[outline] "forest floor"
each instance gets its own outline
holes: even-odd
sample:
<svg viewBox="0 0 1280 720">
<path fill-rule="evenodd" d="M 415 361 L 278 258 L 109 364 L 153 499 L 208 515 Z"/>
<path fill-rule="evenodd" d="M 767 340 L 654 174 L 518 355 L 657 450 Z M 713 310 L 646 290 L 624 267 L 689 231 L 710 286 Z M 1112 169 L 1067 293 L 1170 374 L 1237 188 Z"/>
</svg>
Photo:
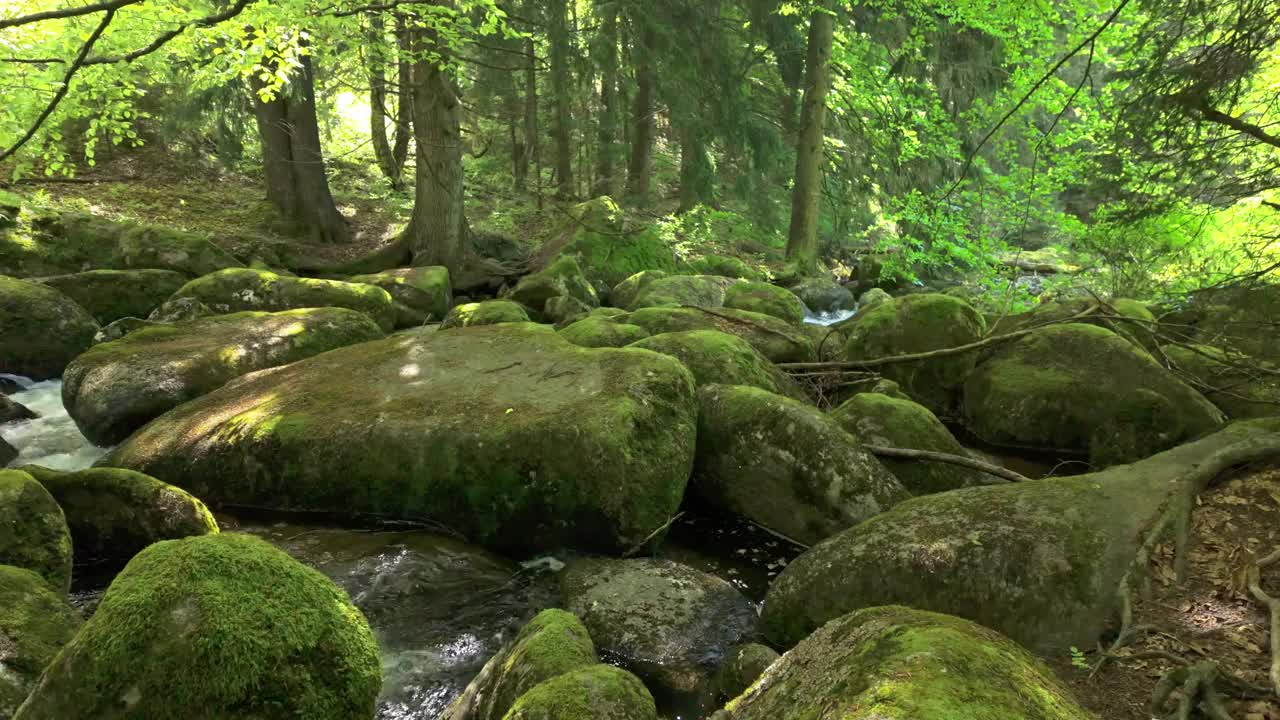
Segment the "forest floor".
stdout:
<svg viewBox="0 0 1280 720">
<path fill-rule="evenodd" d="M 1096 675 L 1079 664 L 1096 664 L 1097 652 L 1089 652 L 1073 664 L 1070 654 L 1052 661 L 1054 668 L 1087 708 L 1108 720 L 1149 720 L 1152 693 L 1159 679 L 1176 666 L 1168 660 L 1136 658 L 1160 650 L 1194 662 L 1213 661 L 1236 677 L 1260 688 L 1270 687 L 1266 672 L 1270 664 L 1268 614 L 1251 596 L 1243 580 L 1246 564 L 1280 547 L 1280 467 L 1242 472 L 1221 483 L 1201 496 L 1192 518 L 1186 583 L 1177 583 L 1174 568 L 1174 552 L 1171 543 L 1158 547 L 1151 562 L 1152 592 L 1146 597 L 1135 598 L 1134 623 L 1151 628 L 1138 641 L 1116 653 L 1122 657 L 1105 664 Z M 1226 703 L 1233 719 L 1240 720 L 1280 720 L 1280 704 L 1272 694 L 1269 699 L 1231 699 Z M 1273 597 L 1280 596 L 1280 563 L 1263 570 L 1262 587 Z"/>
</svg>

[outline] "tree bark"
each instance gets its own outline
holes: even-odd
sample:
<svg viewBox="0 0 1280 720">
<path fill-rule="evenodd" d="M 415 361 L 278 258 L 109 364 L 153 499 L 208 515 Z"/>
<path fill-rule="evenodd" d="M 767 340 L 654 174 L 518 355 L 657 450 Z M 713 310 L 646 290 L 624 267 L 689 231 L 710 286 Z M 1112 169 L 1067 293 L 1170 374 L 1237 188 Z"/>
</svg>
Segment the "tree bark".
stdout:
<svg viewBox="0 0 1280 720">
<path fill-rule="evenodd" d="M 524 50 L 527 57 L 524 73 L 524 106 L 522 155 L 517 164 L 516 183 L 518 190 L 527 190 L 530 165 L 536 165 L 537 156 L 539 151 L 538 126 L 538 99 L 536 46 L 531 33 L 524 43 Z M 523 6 L 526 17 L 531 19 L 538 10 L 533 0 L 526 0 Z M 536 180 L 540 185 L 540 177 Z"/>
<path fill-rule="evenodd" d="M 314 76 L 310 57 L 303 55 L 299 68 L 288 85 L 269 100 L 264 100 L 259 92 L 262 86 L 255 76 L 251 79 L 255 116 L 263 146 L 264 168 L 268 199 L 297 230 L 307 235 L 311 241 L 323 243 L 345 243 L 351 238 L 345 219 L 337 209 L 329 189 L 320 142 L 314 91 Z"/>
<path fill-rule="evenodd" d="M 635 62 L 636 92 L 632 116 L 631 150 L 628 168 L 627 194 L 636 205 L 644 206 L 649 202 L 652 150 L 654 131 L 654 80 L 651 54 L 654 43 L 654 32 L 646 26 L 639 34 L 639 44 L 633 49 L 637 57 Z"/>
<path fill-rule="evenodd" d="M 412 35 L 415 61 L 412 70 L 414 136 L 416 147 L 416 180 L 414 209 L 406 233 L 410 235 L 409 246 L 414 266 L 444 265 L 456 276 L 466 259 L 466 227 L 464 209 L 463 145 L 461 135 L 462 104 L 459 92 L 443 63 L 447 60 L 449 48 L 431 28 L 413 28 Z M 451 6 L 451 0 L 435 0 L 438 5 Z M 441 58 L 437 63 L 427 60 L 427 54 Z"/>
<path fill-rule="evenodd" d="M 696 120 L 687 117 L 680 132 L 681 152 L 680 179 L 680 198 L 679 213 L 687 212 L 700 205 L 714 206 L 714 168 L 706 146 L 705 131 Z"/>
<path fill-rule="evenodd" d="M 370 139 L 376 162 L 383 174 L 394 188 L 398 189 L 400 170 L 394 163 L 393 153 L 386 126 L 389 115 L 387 111 L 387 98 L 385 32 L 385 22 L 381 12 L 370 13 L 366 49 L 370 91 Z"/>
<path fill-rule="evenodd" d="M 574 196 L 574 183 L 572 160 L 569 71 L 569 40 L 567 24 L 567 0 L 552 0 L 549 7 L 551 16 L 549 20 L 551 51 L 551 66 L 555 112 L 555 125 L 553 133 L 556 145 L 556 159 L 557 197 L 562 199 Z"/>
<path fill-rule="evenodd" d="M 617 115 L 618 57 L 617 48 L 617 5 L 609 4 L 604 6 L 604 16 L 601 22 L 600 49 L 599 55 L 601 82 L 600 98 L 601 110 L 598 126 L 598 138 L 597 177 L 593 192 L 594 196 L 613 195 L 615 186 L 614 180 L 618 130 Z"/>
<path fill-rule="evenodd" d="M 825 132 L 826 97 L 829 85 L 829 62 L 833 39 L 833 17 L 820 7 L 811 16 L 806 63 L 806 78 L 797 145 L 796 175 L 792 198 L 792 210 L 786 254 L 787 260 L 799 264 L 804 271 L 815 268 L 817 260 L 817 230 Z"/>
</svg>

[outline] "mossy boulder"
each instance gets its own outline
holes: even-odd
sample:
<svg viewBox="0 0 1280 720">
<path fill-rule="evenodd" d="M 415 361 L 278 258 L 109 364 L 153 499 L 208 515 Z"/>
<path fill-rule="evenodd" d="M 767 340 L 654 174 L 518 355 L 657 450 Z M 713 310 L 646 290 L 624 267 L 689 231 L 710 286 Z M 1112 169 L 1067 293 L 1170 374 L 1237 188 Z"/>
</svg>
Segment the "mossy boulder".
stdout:
<svg viewBox="0 0 1280 720">
<path fill-rule="evenodd" d="M 1058 655 L 1069 646 L 1090 647 L 1107 632 L 1115 630 L 1120 606 L 1119 584 L 1134 562 L 1139 548 L 1160 517 L 1175 502 L 1189 512 L 1189 501 L 1218 473 L 1240 463 L 1280 455 L 1280 419 L 1240 422 L 1205 438 L 1136 463 L 1081 476 L 968 488 L 914 498 L 835 536 L 792 561 L 769 588 L 762 615 L 762 629 L 775 647 L 791 647 L 823 624 L 852 611 L 884 604 L 897 604 L 960 616 L 987 626 L 1036 651 Z"/>
<path fill-rule="evenodd" d="M 632 302 L 624 306 L 630 309 L 653 307 L 687 306 L 712 309 L 724 306 L 727 290 L 742 280 L 713 275 L 670 275 L 649 282 L 641 288 Z"/>
<path fill-rule="evenodd" d="M 148 315 L 146 320 L 150 322 L 177 322 L 198 319 L 216 314 L 213 310 L 194 298 L 188 297 L 180 297 L 167 300 Z"/>
<path fill-rule="evenodd" d="M 834 420 L 811 406 L 754 387 L 710 385 L 699 390 L 698 449 L 692 488 L 715 507 L 735 512 L 802 543 L 814 543 L 887 510 L 910 496 L 897 479 Z"/>
<path fill-rule="evenodd" d="M 427 266 L 395 269 L 373 274 L 359 275 L 349 278 L 350 282 L 374 285 L 387 291 L 392 298 L 395 311 L 395 328 L 416 327 L 430 321 L 440 321 L 447 315 L 453 303 L 449 271 L 445 266 Z"/>
<path fill-rule="evenodd" d="M 449 311 L 440 327 L 441 330 L 508 323 L 525 323 L 530 321 L 528 313 L 520 304 L 507 300 L 493 300 L 476 303 L 468 303 L 455 306 Z"/>
<path fill-rule="evenodd" d="M 654 225 L 629 226 L 621 210 L 611 198 L 599 197 L 567 209 L 567 220 L 558 227 L 547 245 L 558 248 L 556 258 L 572 257 L 576 259 L 588 281 L 601 293 L 636 273 L 647 270 L 677 271 L 678 264 L 673 250 L 661 236 Z"/>
<path fill-rule="evenodd" d="M 552 323 L 562 327 L 588 315 L 592 308 L 578 299 L 568 296 L 557 296 L 547 300 L 543 307 L 542 314 L 544 322 Z"/>
<path fill-rule="evenodd" d="M 62 392 L 65 407 L 85 436 L 98 445 L 114 445 L 148 422 L 183 403 L 217 389 L 232 379 L 265 368 L 283 365 L 336 348 L 384 337 L 378 326 L 364 313 L 336 307 L 319 307 L 272 313 L 244 312 L 170 324 L 155 324 L 132 332 L 118 340 L 97 345 L 75 359 L 64 373 Z"/>
<path fill-rule="evenodd" d="M 519 699 L 504 720 L 656 720 L 657 716 L 654 700 L 648 690 L 638 678 L 624 670 L 608 665 L 598 664 L 560 675 L 537 685 Z"/>
<path fill-rule="evenodd" d="M 754 605 L 729 583 L 717 577 L 666 559 L 584 559 L 571 562 L 560 575 L 560 592 L 564 607 L 581 618 L 600 652 L 648 682 L 650 686 L 667 693 L 696 693 L 707 690 L 724 654 L 752 634 L 758 617 Z"/>
<path fill-rule="evenodd" d="M 1066 324 L 1044 327 L 1000 348 L 971 375 L 964 387 L 964 410 L 970 430 L 988 443 L 1087 453 L 1095 465 L 1136 461 L 1216 428 L 1224 417 L 1209 401 L 1156 362 L 1148 353 L 1107 329 L 1085 324 Z"/>
<path fill-rule="evenodd" d="M 890 718 L 917 720 L 1093 720 L 1094 716 L 1082 709 L 1046 666 L 1002 635 L 965 619 L 895 605 L 863 609 L 831 621 L 781 658 L 751 689 L 728 705 L 734 720 L 814 720 L 839 717 L 843 720 L 882 720 Z"/>
<path fill-rule="evenodd" d="M 72 299 L 52 287 L 0 275 L 0 347 L 0 372 L 30 377 L 37 380 L 59 377 L 68 363 L 92 344 L 99 327 L 91 315 Z"/>
<path fill-rule="evenodd" d="M 143 270 L 97 270 L 34 279 L 35 282 L 54 288 L 71 298 L 90 313 L 98 323 L 104 325 L 125 317 L 145 318 L 187 282 L 187 276 L 171 270 L 147 269 Z"/>
<path fill-rule="evenodd" d="M 542 270 L 522 278 L 509 295 L 509 299 L 541 312 L 549 299 L 565 296 L 574 298 L 590 308 L 600 305 L 599 299 L 595 290 L 584 274 L 576 259 L 571 255 L 562 255 Z"/>
<path fill-rule="evenodd" d="M 649 337 L 648 331 L 638 326 L 623 322 L 617 322 L 608 318 L 596 316 L 588 316 L 565 327 L 558 332 L 564 339 L 576 345 L 593 348 L 606 347 L 622 347 Z"/>
<path fill-rule="evenodd" d="M 438 720 L 502 720 L 520 697 L 540 683 L 572 671 L 598 664 L 595 648 L 587 630 L 576 616 L 563 610 L 549 609 L 541 612 L 525 625 L 512 643 L 492 658 L 462 694 L 455 700 Z"/>
<path fill-rule="evenodd" d="M 825 314 L 856 309 L 858 304 L 853 294 L 850 290 L 828 278 L 809 278 L 789 288 L 804 304 L 810 311 L 820 314 Z"/>
<path fill-rule="evenodd" d="M 238 534 L 218 534 L 156 543 L 137 555 L 114 580 L 92 617 L 51 664 L 14 720 L 63 720 L 70 718 L 179 720 L 192 717 L 193 712 L 206 717 L 251 717 L 266 720 L 305 717 L 325 720 L 372 719 L 382 681 L 377 645 L 363 615 L 331 581 L 260 539 Z"/>
<path fill-rule="evenodd" d="M 691 467 L 697 407 L 689 372 L 675 359 L 643 350 L 581 348 L 564 340 L 548 326 L 525 324 L 490 325 L 441 332 L 407 334 L 341 349 L 245 377 L 175 409 L 141 429 L 110 454 L 101 465 L 134 469 L 182 487 L 208 502 L 228 502 L 280 509 L 375 513 L 435 519 L 486 546 L 527 553 L 564 544 L 619 553 L 638 545 L 678 509 Z"/>
<path fill-rule="evenodd" d="M 1107 302 L 1105 308 L 1098 308 L 1098 302 L 1091 298 L 1072 298 L 1043 303 L 1030 312 L 1000 318 L 994 329 L 994 334 L 1001 334 L 1057 322 L 1064 322 L 1095 308 L 1093 313 L 1078 320 L 1082 324 L 1095 325 L 1112 331 L 1141 348 L 1151 351 L 1157 349 L 1156 332 L 1159 326 L 1155 316 L 1145 304 L 1131 299 L 1114 299 Z"/>
<path fill-rule="evenodd" d="M 0 719 L 8 720 L 26 698 L 40 674 L 81 625 L 80 617 L 59 592 L 54 592 L 40 576 L 31 571 L 7 565 L 0 565 Z"/>
<path fill-rule="evenodd" d="M 716 679 L 716 689 L 722 698 L 732 699 L 738 697 L 759 679 L 780 657 L 776 651 L 759 643 L 748 643 L 732 649 L 725 658 Z"/>
<path fill-rule="evenodd" d="M 609 302 L 619 308 L 631 308 L 642 291 L 650 284 L 658 280 L 668 277 L 671 274 L 661 270 L 645 270 L 629 276 L 614 286 L 609 294 Z"/>
<path fill-rule="evenodd" d="M 967 452 L 936 416 L 926 408 L 912 401 L 875 393 L 859 393 L 831 413 L 832 418 L 862 443 L 906 449 L 924 450 L 966 456 Z M 916 495 L 940 492 L 980 484 L 980 472 L 961 466 L 925 461 L 882 458 L 881 462 L 893 473 L 907 490 Z"/>
<path fill-rule="evenodd" d="M 726 289 L 724 307 L 755 312 L 776 317 L 794 325 L 799 325 L 804 319 L 805 307 L 799 298 L 789 290 L 764 282 L 740 282 Z"/>
<path fill-rule="evenodd" d="M 33 476 L 50 494 L 62 509 L 71 535 L 75 556 L 81 562 L 95 561 L 121 566 L 146 547 L 158 541 L 216 533 L 220 530 L 212 515 L 201 501 L 180 489 L 143 474 L 116 468 L 94 468 L 73 472 L 64 472 L 37 466 L 26 466 L 21 469 Z"/>
<path fill-rule="evenodd" d="M 697 274 L 712 275 L 755 281 L 761 281 L 765 279 L 764 274 L 739 258 L 714 254 L 709 254 L 697 258 L 689 262 L 689 270 Z"/>
<path fill-rule="evenodd" d="M 699 386 L 713 384 L 736 385 L 748 385 L 797 399 L 804 399 L 804 393 L 791 378 L 777 368 L 746 341 L 736 336 L 714 330 L 695 330 L 654 335 L 633 343 L 631 347 L 650 350 L 677 358 L 688 368 Z"/>
<path fill-rule="evenodd" d="M 0 470 L 0 565 L 8 565 L 33 571 L 39 575 L 57 592 L 65 594 L 70 586 L 72 567 L 72 542 L 63 511 L 47 490 L 28 473 L 17 470 Z"/>
<path fill-rule="evenodd" d="M 391 296 L 387 291 L 374 285 L 281 275 L 268 271 L 245 268 L 234 268 L 220 271 L 192 280 L 175 293 L 174 298 L 194 298 L 220 314 L 244 311 L 279 311 L 303 308 L 338 307 L 359 311 L 369 316 L 386 332 L 394 328 L 397 315 Z"/>
<path fill-rule="evenodd" d="M 1160 353 L 1176 370 L 1193 378 L 1209 400 L 1229 417 L 1235 419 L 1280 415 L 1280 366 L 1247 356 L 1229 353 L 1219 348 L 1205 345 L 1165 345 L 1160 348 Z"/>
<path fill-rule="evenodd" d="M 815 357 L 814 343 L 802 329 L 772 316 L 747 311 L 725 308 L 708 312 L 698 308 L 655 307 L 634 311 L 626 318 L 627 322 L 641 327 L 653 335 L 694 330 L 716 330 L 742 338 L 769 360 L 776 363 L 813 361 Z"/>
<path fill-rule="evenodd" d="M 965 345 L 980 340 L 986 329 L 984 318 L 964 301 L 942 294 L 917 294 L 882 302 L 859 314 L 845 329 L 848 335 L 846 353 L 849 360 L 869 360 L 885 357 L 919 353 Z M 891 364 L 876 368 L 885 377 L 899 383 L 910 396 L 935 413 L 949 413 L 957 409 L 959 389 L 973 370 L 977 359 L 977 353 L 965 353 L 920 361 Z"/>
<path fill-rule="evenodd" d="M 1280 283 L 1253 282 L 1203 291 L 1195 294 L 1186 305 L 1171 317 L 1176 326 L 1166 329 L 1179 334 L 1181 340 L 1220 347 L 1229 346 L 1236 351 L 1280 366 L 1280 331 L 1275 324 L 1275 319 L 1280 316 Z"/>
<path fill-rule="evenodd" d="M 882 303 L 893 299 L 889 293 L 879 288 L 873 288 L 864 292 L 860 295 L 857 303 L 859 307 L 868 309 Z"/>
</svg>

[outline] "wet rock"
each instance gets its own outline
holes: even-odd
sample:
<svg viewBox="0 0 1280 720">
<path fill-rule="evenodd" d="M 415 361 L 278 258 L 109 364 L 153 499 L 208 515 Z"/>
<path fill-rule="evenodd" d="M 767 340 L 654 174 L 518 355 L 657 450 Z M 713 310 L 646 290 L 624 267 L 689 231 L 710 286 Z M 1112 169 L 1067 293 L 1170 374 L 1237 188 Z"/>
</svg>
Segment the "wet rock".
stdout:
<svg viewBox="0 0 1280 720">
<path fill-rule="evenodd" d="M 561 675 L 538 685 L 521 697 L 504 720 L 656 720 L 656 710 L 652 696 L 640 680 L 628 672 L 608 665 L 599 664 Z"/>
<path fill-rule="evenodd" d="M 159 541 L 216 533 L 220 530 L 212 515 L 201 501 L 182 490 L 140 473 L 114 468 L 94 468 L 73 472 L 64 472 L 37 466 L 26 466 L 21 469 L 35 478 L 50 494 L 62 509 L 71 535 L 75 556 L 82 561 L 102 561 L 120 567 L 147 546 Z"/>
<path fill-rule="evenodd" d="M 649 337 L 649 333 L 641 327 L 623 322 L 616 322 L 608 318 L 593 316 L 579 320 L 560 330 L 559 334 L 571 343 L 584 347 L 622 347 Z"/>
<path fill-rule="evenodd" d="M 69 362 L 92 344 L 98 325 L 84 309 L 70 298 L 55 289 L 36 283 L 0 275 L 0 358 L 0 371 L 41 380 L 58 377 Z"/>
<path fill-rule="evenodd" d="M 382 288 L 367 284 L 285 276 L 268 271 L 245 268 L 233 268 L 205 275 L 188 283 L 175 293 L 174 298 L 194 298 L 218 313 L 231 313 L 243 311 L 279 311 L 306 308 L 333 307 L 346 308 L 364 313 L 374 320 L 384 331 L 393 330 L 396 319 L 396 311 L 390 295 Z"/>
<path fill-rule="evenodd" d="M 0 470 L 0 565 L 8 565 L 29 570 L 38 574 L 58 593 L 65 594 L 70 586 L 72 566 L 72 548 L 71 539 L 63 512 L 48 491 L 29 474 L 16 470 Z"/>
<path fill-rule="evenodd" d="M 19 455 L 19 451 L 11 445 L 2 437 L 0 437 L 0 469 L 17 459 Z"/>
<path fill-rule="evenodd" d="M 418 327 L 429 321 L 440 321 L 446 316 L 453 303 L 449 272 L 447 268 L 438 266 L 393 269 L 379 273 L 353 276 L 349 282 L 374 285 L 385 290 L 391 295 L 395 310 L 395 328 Z"/>
<path fill-rule="evenodd" d="M 137 555 L 114 581 L 93 616 L 58 655 L 14 720 L 161 718 L 189 717 L 194 707 L 210 717 L 251 717 L 269 720 L 301 717 L 371 719 L 382 680 L 377 646 L 363 616 L 328 579 L 257 538 L 235 534 L 220 534 L 156 543 Z"/>
<path fill-rule="evenodd" d="M 8 720 L 27 696 L 40 674 L 54 658 L 59 649 L 69 641 L 81 624 L 81 619 L 60 593 L 54 591 L 35 572 L 6 565 L 0 565 L 0 719 Z"/>
<path fill-rule="evenodd" d="M 0 424 L 11 422 L 35 419 L 38 415 L 23 405 L 9 398 L 5 395 L 0 395 Z"/>
<path fill-rule="evenodd" d="M 932 451 L 967 457 L 967 452 L 937 417 L 926 408 L 912 401 L 875 393 L 860 393 L 832 412 L 831 417 L 862 443 L 888 447 Z M 882 462 L 910 493 L 917 495 L 939 492 L 980 484 L 980 472 L 965 467 L 935 462 L 881 458 Z"/>
<path fill-rule="evenodd" d="M 728 288 L 742 281 L 737 279 L 713 275 L 669 275 L 652 281 L 643 285 L 632 302 L 624 307 L 631 309 L 658 307 L 675 307 L 688 306 L 712 309 L 723 307 Z"/>
<path fill-rule="evenodd" d="M 244 378 L 179 407 L 131 436 L 101 464 L 137 470 L 185 488 L 204 500 L 285 509 L 375 513 L 435 519 L 486 546 L 526 553 L 567 544 L 619 553 L 638 544 L 666 522 L 679 506 L 691 466 L 697 409 L 690 374 L 675 359 L 639 350 L 578 348 L 559 337 L 549 326 L 515 323 L 405 335 L 343 348 Z"/>
<path fill-rule="evenodd" d="M 586 559 L 572 562 L 561 574 L 561 593 L 565 608 L 582 619 L 599 651 L 665 692 L 692 693 L 709 690 L 709 683 L 725 653 L 751 635 L 757 620 L 756 608 L 738 590 L 724 580 L 668 560 L 656 559 L 610 560 Z"/>
<path fill-rule="evenodd" d="M 1015 718 L 1022 720 L 1092 720 L 1093 716 L 1080 707 L 1047 667 L 1008 639 L 984 627 L 959 618 L 896 606 L 867 608 L 829 622 L 781 658 L 754 687 L 727 706 L 733 720 L 774 720 L 778 718 L 837 717 L 850 720 L 876 720 L 901 717 L 916 720 L 937 720 Z"/>
<path fill-rule="evenodd" d="M 771 315 L 793 325 L 799 325 L 804 319 L 805 306 L 797 296 L 789 290 L 764 282 L 740 282 L 726 289 L 724 303 L 725 307 Z"/>
<path fill-rule="evenodd" d="M 677 358 L 688 368 L 699 386 L 714 384 L 747 385 L 797 399 L 804 399 L 804 393 L 792 379 L 778 369 L 746 341 L 736 336 L 714 330 L 695 330 L 654 335 L 633 343 L 630 347 L 654 351 Z"/>
<path fill-rule="evenodd" d="M 964 408 L 969 428 L 982 440 L 999 445 L 1018 445 L 1062 451 L 1087 452 L 1095 466 L 1135 461 L 1212 430 L 1222 422 L 1224 416 L 1210 402 L 1157 363 L 1149 354 L 1109 330 L 1091 325 L 1067 324 L 1045 327 L 1000 348 L 971 375 L 964 387 Z"/>
<path fill-rule="evenodd" d="M 66 370 L 62 390 L 65 407 L 85 436 L 100 446 L 118 443 L 143 425 L 179 405 L 217 389 L 232 379 L 261 369 L 283 365 L 339 347 L 381 338 L 383 333 L 366 314 L 342 308 L 320 307 L 274 313 L 244 312 L 170 324 L 154 324 L 131 333 L 116 341 L 100 344 L 76 358 Z"/>
<path fill-rule="evenodd" d="M 476 303 L 470 303 L 457 305 L 451 309 L 440 327 L 441 331 L 457 327 L 468 327 L 512 323 L 521 323 L 528 322 L 530 318 L 526 310 L 519 304 L 505 300 L 493 300 Z"/>
<path fill-rule="evenodd" d="M 126 317 L 144 318 L 172 295 L 187 282 L 187 276 L 171 270 L 146 269 L 142 270 L 94 270 L 78 273 L 40 278 L 33 280 L 56 289 L 74 300 L 91 314 L 98 323 L 104 325 Z"/>
<path fill-rule="evenodd" d="M 751 643 L 739 646 L 730 651 L 723 662 L 716 680 L 716 687 L 721 697 L 732 699 L 738 697 L 760 678 L 780 657 L 778 653 L 769 647 L 756 643 Z"/>
<path fill-rule="evenodd" d="M 851 310 L 859 306 L 851 291 L 839 284 L 827 278 L 810 278 L 790 288 L 791 292 L 797 296 L 811 312 L 820 314 Z"/>
<path fill-rule="evenodd" d="M 772 362 L 809 362 L 816 359 L 814 345 L 804 330 L 772 316 L 737 309 L 723 308 L 711 311 L 696 308 L 654 307 L 637 310 L 628 315 L 627 322 L 643 328 L 653 335 L 692 330 L 716 330 L 741 337 Z"/>
</svg>

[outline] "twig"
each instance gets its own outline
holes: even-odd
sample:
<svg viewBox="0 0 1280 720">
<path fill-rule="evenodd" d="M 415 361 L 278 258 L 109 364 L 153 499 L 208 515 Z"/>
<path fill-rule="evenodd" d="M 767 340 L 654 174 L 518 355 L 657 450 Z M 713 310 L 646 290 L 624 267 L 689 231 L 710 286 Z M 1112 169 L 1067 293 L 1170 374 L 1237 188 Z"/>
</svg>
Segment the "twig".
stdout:
<svg viewBox="0 0 1280 720">
<path fill-rule="evenodd" d="M 876 456 L 903 459 L 920 460 L 950 464 L 978 470 L 1003 479 L 1010 482 L 1032 482 L 1029 478 L 1009 469 L 973 458 L 964 456 L 933 451 L 888 447 L 865 444 L 861 446 Z"/>
<path fill-rule="evenodd" d="M 667 521 L 652 532 L 645 538 L 623 554 L 622 558 L 630 558 L 637 554 L 652 540 L 657 536 L 666 530 L 684 515 L 684 510 L 674 515 Z"/>
</svg>

